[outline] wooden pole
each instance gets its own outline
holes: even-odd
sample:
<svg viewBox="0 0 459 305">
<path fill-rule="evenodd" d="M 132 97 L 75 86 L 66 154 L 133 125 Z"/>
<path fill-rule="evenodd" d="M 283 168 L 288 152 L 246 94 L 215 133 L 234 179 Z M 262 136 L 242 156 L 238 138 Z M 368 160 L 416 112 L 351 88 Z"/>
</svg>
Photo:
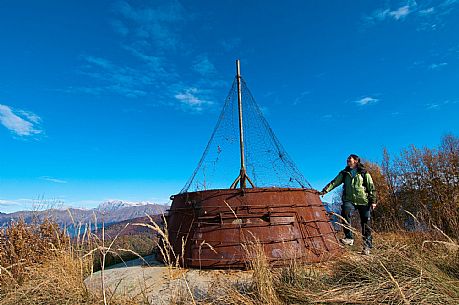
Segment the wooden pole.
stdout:
<svg viewBox="0 0 459 305">
<path fill-rule="evenodd" d="M 240 60 L 236 60 L 237 79 L 238 97 L 239 124 L 240 138 L 240 158 L 241 162 L 240 175 L 240 179 L 239 183 L 241 189 L 246 187 L 246 170 L 245 165 L 244 142 L 243 122 L 242 113 L 243 115 L 242 106 L 242 98 L 241 83 L 240 64 Z"/>
</svg>

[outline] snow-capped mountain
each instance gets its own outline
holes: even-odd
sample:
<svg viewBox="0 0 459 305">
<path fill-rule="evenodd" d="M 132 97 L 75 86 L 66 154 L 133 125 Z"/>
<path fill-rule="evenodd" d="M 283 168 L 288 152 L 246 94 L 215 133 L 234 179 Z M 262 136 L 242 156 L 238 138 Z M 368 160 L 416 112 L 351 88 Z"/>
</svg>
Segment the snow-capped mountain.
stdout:
<svg viewBox="0 0 459 305">
<path fill-rule="evenodd" d="M 39 211 L 22 211 L 6 214 L 0 213 L 0 227 L 7 226 L 10 221 L 16 221 L 21 218 L 28 224 L 35 220 L 41 220 L 46 218 L 50 218 L 54 220 L 63 227 L 65 226 L 92 223 L 96 222 L 101 223 L 102 221 L 106 224 L 115 223 L 148 215 L 163 215 L 169 207 L 162 204 L 155 204 L 147 201 L 137 202 L 132 202 L 120 200 L 109 200 L 99 204 L 98 208 L 92 209 L 69 208 L 67 209 L 51 209 Z"/>
<path fill-rule="evenodd" d="M 118 210 L 122 208 L 132 207 L 136 207 L 154 204 L 154 203 L 147 201 L 134 202 L 119 200 L 108 200 L 98 205 L 97 210 L 103 212 L 112 212 Z"/>
</svg>

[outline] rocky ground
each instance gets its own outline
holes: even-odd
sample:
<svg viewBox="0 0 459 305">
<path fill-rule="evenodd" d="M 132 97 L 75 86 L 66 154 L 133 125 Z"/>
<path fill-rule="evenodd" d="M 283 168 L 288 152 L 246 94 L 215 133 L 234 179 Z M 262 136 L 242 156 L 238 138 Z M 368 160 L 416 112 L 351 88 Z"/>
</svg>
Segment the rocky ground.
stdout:
<svg viewBox="0 0 459 305">
<path fill-rule="evenodd" d="M 231 281 L 235 283 L 240 282 L 249 281 L 252 273 L 250 271 L 234 270 L 205 270 L 174 268 L 167 267 L 155 260 L 152 255 L 143 260 L 139 259 L 116 265 L 109 268 L 104 271 L 105 284 L 108 295 L 133 298 L 140 300 L 147 301 L 151 304 L 168 304 L 172 301 L 179 299 L 186 293 L 188 298 L 192 295 L 192 298 L 199 299 L 206 294 L 219 283 Z M 95 293 L 99 293 L 102 291 L 101 272 L 99 271 L 93 274 L 84 281 L 89 290 Z"/>
</svg>

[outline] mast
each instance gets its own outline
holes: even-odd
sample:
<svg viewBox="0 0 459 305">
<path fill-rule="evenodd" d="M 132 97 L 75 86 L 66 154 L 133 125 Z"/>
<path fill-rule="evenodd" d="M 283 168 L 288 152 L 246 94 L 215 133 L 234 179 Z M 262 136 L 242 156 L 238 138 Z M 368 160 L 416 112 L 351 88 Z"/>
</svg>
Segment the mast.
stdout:
<svg viewBox="0 0 459 305">
<path fill-rule="evenodd" d="M 233 183 L 230 188 L 236 188 L 237 183 L 239 183 L 241 189 L 246 188 L 246 179 L 250 183 L 252 187 L 255 187 L 251 180 L 247 175 L 245 165 L 244 141 L 243 119 L 242 102 L 241 78 L 240 71 L 240 60 L 236 60 L 236 76 L 237 80 L 238 98 L 238 108 L 239 120 L 239 124 L 240 156 L 240 162 L 241 166 L 239 175 Z"/>
</svg>

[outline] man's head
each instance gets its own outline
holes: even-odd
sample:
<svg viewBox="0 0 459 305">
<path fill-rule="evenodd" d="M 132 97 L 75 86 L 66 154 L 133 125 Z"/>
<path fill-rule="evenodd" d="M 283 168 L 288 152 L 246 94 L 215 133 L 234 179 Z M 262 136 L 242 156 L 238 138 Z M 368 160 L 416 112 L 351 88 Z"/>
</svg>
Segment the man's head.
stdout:
<svg viewBox="0 0 459 305">
<path fill-rule="evenodd" d="M 355 154 L 351 154 L 347 159 L 347 166 L 348 166 L 353 169 L 357 167 L 360 162 L 360 158 L 356 155 Z"/>
</svg>

